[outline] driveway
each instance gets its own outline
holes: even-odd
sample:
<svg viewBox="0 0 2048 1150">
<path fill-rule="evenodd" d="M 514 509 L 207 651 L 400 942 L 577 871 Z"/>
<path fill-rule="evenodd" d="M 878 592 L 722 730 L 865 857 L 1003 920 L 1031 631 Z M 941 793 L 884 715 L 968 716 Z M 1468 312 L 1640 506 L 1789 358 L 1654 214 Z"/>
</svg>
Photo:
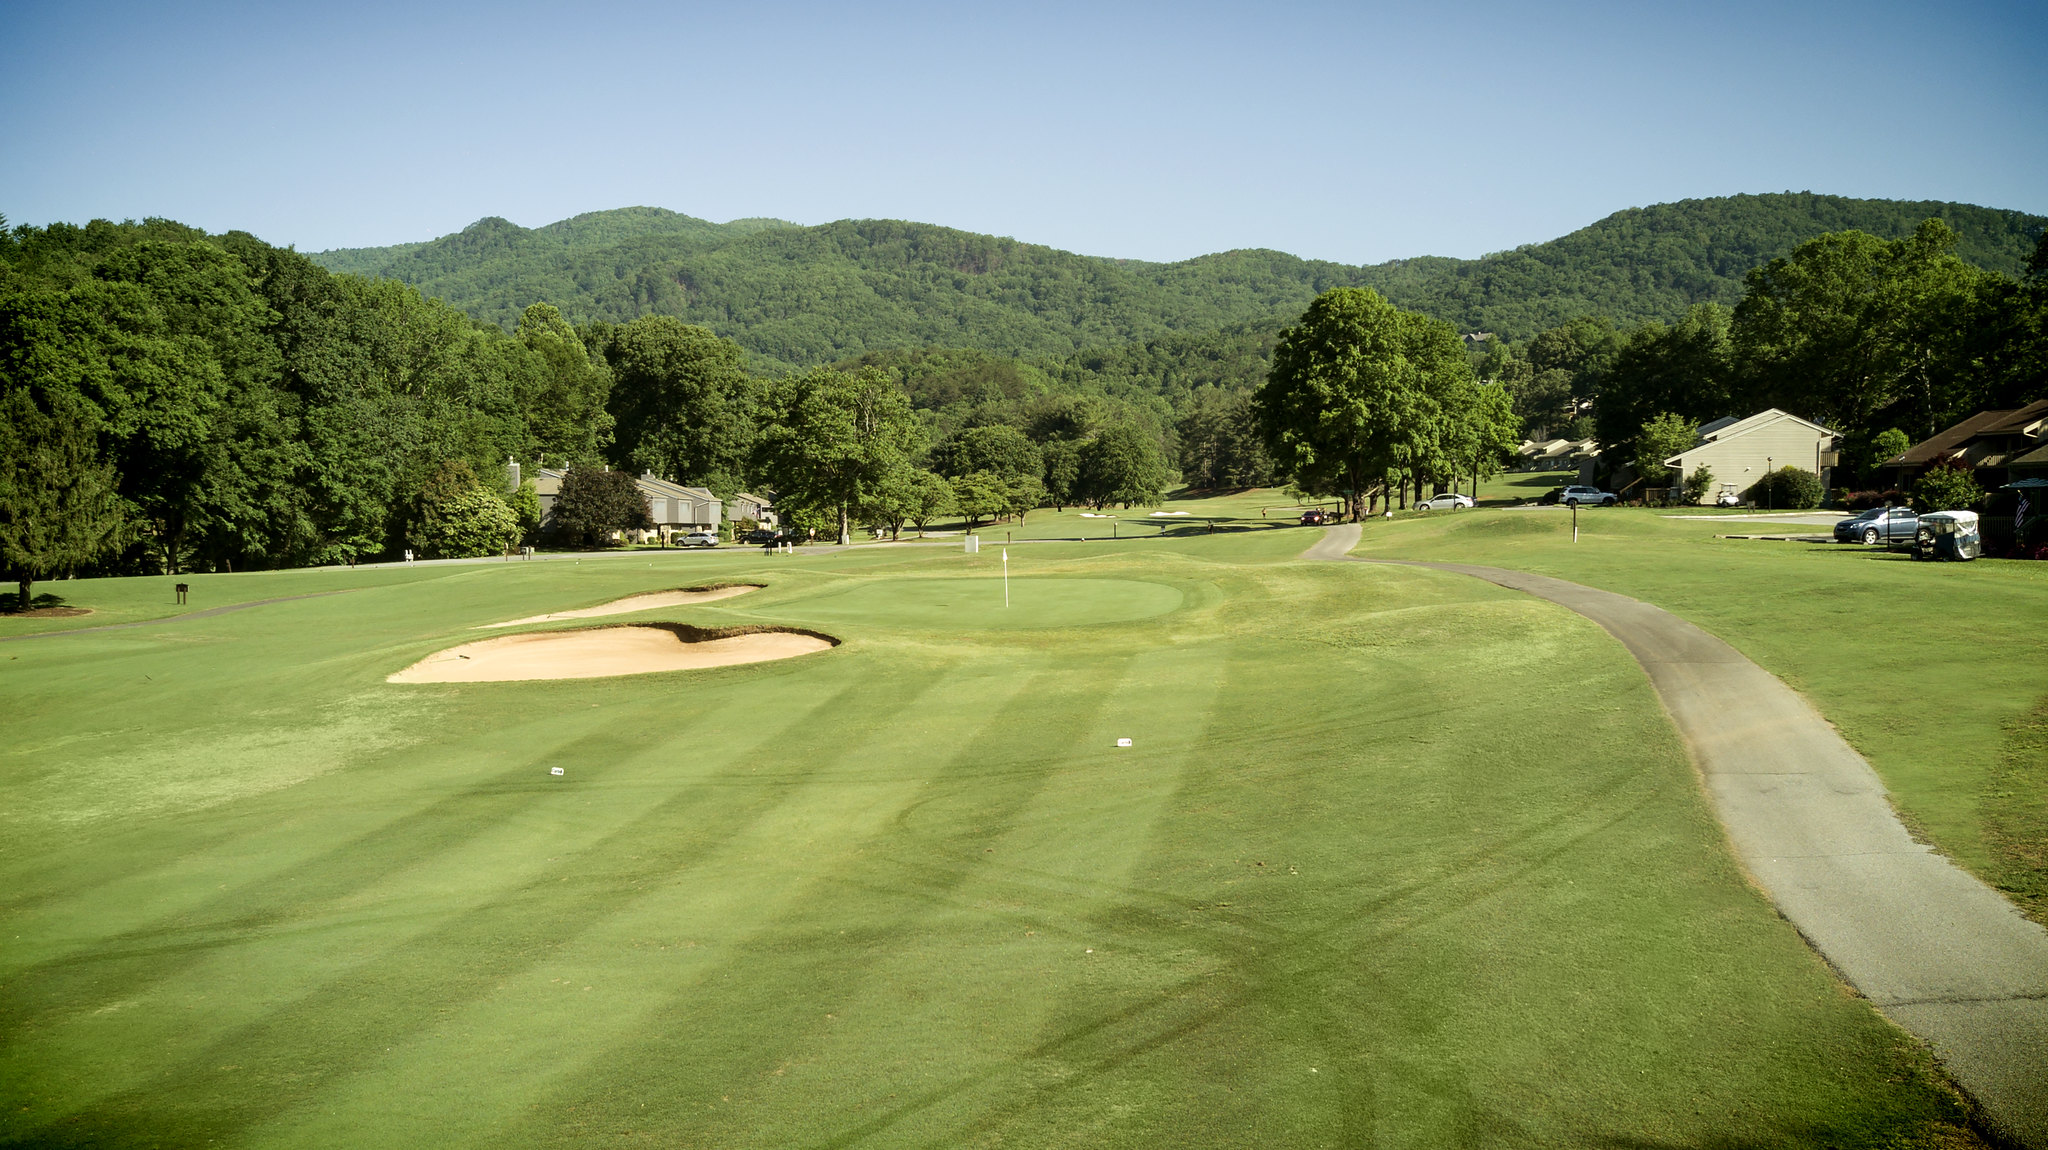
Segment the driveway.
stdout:
<svg viewBox="0 0 2048 1150">
<path fill-rule="evenodd" d="M 1472 576 L 1556 602 L 1598 623 L 1623 643 L 1642 665 L 1685 741 L 1738 859 L 1779 910 L 1845 979 L 1896 1024 L 1930 1043 L 1953 1080 L 1974 1097 L 1989 1125 L 2017 1144 L 2048 1150 L 2048 931 L 2026 919 L 1997 892 L 1906 834 L 1873 770 L 1802 697 L 1721 640 L 1652 605 L 1562 580 L 1492 567 L 1388 560 L 1352 560 L 1428 567 Z M 1303 557 L 1344 561 L 1360 537 L 1356 524 L 1332 528 Z"/>
</svg>

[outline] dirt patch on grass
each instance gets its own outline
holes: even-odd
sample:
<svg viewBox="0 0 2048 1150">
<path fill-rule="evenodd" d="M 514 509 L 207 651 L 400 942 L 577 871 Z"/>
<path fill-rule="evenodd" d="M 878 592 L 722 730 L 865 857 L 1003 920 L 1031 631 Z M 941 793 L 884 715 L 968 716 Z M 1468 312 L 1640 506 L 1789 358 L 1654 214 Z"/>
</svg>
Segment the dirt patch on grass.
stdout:
<svg viewBox="0 0 2048 1150">
<path fill-rule="evenodd" d="M 593 607 L 527 617 L 510 621 L 484 625 L 475 629 L 486 629 L 562 620 L 601 617 L 664 607 L 704 603 L 733 597 L 761 589 L 760 585 L 744 584 L 727 584 L 638 594 Z"/>
<path fill-rule="evenodd" d="M 0 618 L 9 619 L 33 619 L 78 617 L 93 614 L 92 609 L 71 607 L 41 607 L 22 611 L 12 610 L 0 611 Z"/>
<path fill-rule="evenodd" d="M 838 640 L 818 632 L 763 628 L 706 629 L 677 624 L 657 623 L 538 632 L 481 640 L 444 650 L 386 678 L 394 683 L 494 682 L 590 678 L 720 667 L 796 657 L 836 647 Z"/>
</svg>

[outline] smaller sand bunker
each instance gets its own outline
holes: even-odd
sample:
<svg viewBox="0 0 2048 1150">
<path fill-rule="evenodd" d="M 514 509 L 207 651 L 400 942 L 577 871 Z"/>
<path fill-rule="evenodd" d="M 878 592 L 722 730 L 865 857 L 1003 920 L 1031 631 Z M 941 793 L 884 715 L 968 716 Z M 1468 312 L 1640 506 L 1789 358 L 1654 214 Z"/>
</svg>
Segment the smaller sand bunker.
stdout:
<svg viewBox="0 0 2048 1150">
<path fill-rule="evenodd" d="M 766 630 L 740 632 L 708 630 L 674 624 L 612 625 L 581 630 L 537 632 L 478 641 L 447 649 L 387 677 L 392 683 L 451 683 L 575 679 L 711 668 L 789 658 L 829 649 L 838 641 L 814 632 Z"/>
<path fill-rule="evenodd" d="M 593 607 L 528 617 L 505 622 L 483 625 L 475 629 L 489 629 L 560 620 L 601 617 L 658 608 L 709 602 L 733 597 L 761 589 L 758 585 L 729 585 L 707 588 L 685 589 L 638 594 Z"/>
</svg>

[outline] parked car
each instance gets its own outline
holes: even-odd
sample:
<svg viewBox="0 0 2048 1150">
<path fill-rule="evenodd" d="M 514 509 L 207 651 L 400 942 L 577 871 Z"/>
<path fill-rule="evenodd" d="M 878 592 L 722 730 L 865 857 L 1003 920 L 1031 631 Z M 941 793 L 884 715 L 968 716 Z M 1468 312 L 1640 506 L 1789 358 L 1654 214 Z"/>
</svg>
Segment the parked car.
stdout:
<svg viewBox="0 0 2048 1150">
<path fill-rule="evenodd" d="M 1300 521 L 1301 525 L 1314 526 L 1326 525 L 1329 521 L 1328 513 L 1320 509 L 1310 509 L 1302 514 Z"/>
<path fill-rule="evenodd" d="M 1558 502 L 1568 507 L 1584 504 L 1594 504 L 1602 506 L 1612 506 L 1618 503 L 1618 496 L 1612 493 L 1602 491 L 1595 487 L 1580 485 L 1571 485 L 1566 487 L 1559 493 Z"/>
<path fill-rule="evenodd" d="M 758 528 L 749 531 L 742 536 L 740 542 L 751 545 L 768 545 L 777 541 L 777 532 L 771 529 Z"/>
<path fill-rule="evenodd" d="M 681 547 L 717 547 L 719 543 L 718 536 L 714 532 L 706 530 L 692 531 L 681 538 Z"/>
<path fill-rule="evenodd" d="M 1473 499 L 1462 494 L 1449 493 L 1438 495 L 1417 504 L 1419 510 L 1441 510 L 1471 508 L 1476 505 Z"/>
<path fill-rule="evenodd" d="M 1869 509 L 1836 522 L 1832 531 L 1836 542 L 1860 542 L 1870 546 L 1880 543 L 1903 542 L 1914 539 L 1918 526 L 1918 516 L 1912 509 L 1903 507 Z"/>
</svg>

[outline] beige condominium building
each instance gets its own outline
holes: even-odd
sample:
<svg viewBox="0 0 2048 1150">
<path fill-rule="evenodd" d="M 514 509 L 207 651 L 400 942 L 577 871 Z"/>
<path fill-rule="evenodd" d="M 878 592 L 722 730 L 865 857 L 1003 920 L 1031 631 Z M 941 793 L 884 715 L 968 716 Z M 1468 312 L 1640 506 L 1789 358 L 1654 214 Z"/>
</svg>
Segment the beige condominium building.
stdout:
<svg viewBox="0 0 2048 1150">
<path fill-rule="evenodd" d="M 1704 495 L 1710 502 L 1724 485 L 1732 484 L 1737 493 L 1745 492 L 1768 471 L 1791 466 L 1814 472 L 1826 489 L 1836 459 L 1837 433 L 1805 419 L 1774 408 L 1742 419 L 1726 418 L 1702 425 L 1696 445 L 1664 461 L 1674 469 L 1673 486 L 1676 491 L 1684 478 L 1703 466 L 1710 470 L 1715 482 Z"/>
</svg>

